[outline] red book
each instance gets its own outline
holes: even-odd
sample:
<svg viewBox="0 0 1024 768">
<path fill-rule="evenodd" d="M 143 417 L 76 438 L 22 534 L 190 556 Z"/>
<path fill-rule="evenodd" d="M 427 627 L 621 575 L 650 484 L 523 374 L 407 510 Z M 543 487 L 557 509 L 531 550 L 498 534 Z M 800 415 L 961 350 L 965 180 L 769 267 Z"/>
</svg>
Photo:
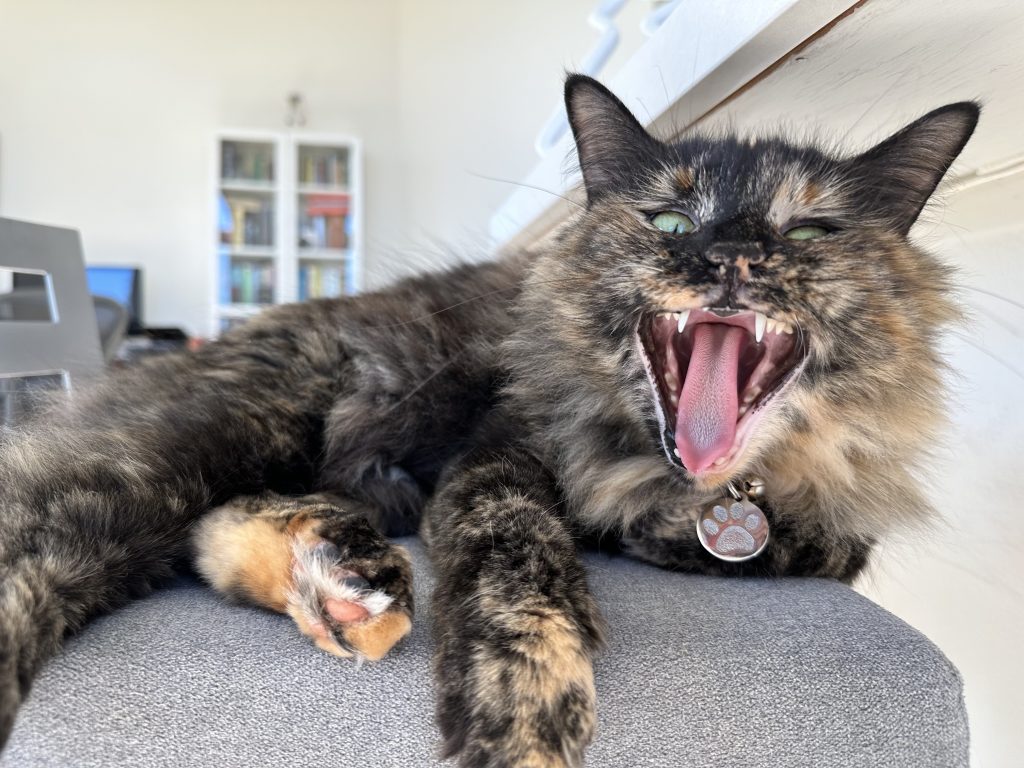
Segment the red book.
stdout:
<svg viewBox="0 0 1024 768">
<path fill-rule="evenodd" d="M 348 214 L 349 208 L 349 196 L 342 194 L 316 194 L 306 196 L 306 215 L 310 217 L 323 216 L 327 217 L 344 216 Z"/>
</svg>

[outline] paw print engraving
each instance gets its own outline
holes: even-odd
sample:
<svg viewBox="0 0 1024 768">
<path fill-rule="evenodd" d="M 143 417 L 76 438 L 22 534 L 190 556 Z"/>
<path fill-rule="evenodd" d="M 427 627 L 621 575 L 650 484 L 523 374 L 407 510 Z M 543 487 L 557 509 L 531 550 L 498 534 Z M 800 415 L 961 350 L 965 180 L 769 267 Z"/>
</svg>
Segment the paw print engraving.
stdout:
<svg viewBox="0 0 1024 768">
<path fill-rule="evenodd" d="M 767 520 L 762 511 L 748 500 L 736 501 L 729 499 L 722 499 L 715 503 L 698 519 L 697 526 L 699 538 L 702 544 L 710 553 L 723 560 L 740 561 L 757 556 L 767 544 L 769 529 Z"/>
</svg>

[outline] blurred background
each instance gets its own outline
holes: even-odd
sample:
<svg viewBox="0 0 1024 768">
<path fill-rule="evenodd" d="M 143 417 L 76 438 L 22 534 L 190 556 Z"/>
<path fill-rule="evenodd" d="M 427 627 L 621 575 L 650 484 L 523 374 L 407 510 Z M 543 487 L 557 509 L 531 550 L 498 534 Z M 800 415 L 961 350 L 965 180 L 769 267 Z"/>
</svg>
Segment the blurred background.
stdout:
<svg viewBox="0 0 1024 768">
<path fill-rule="evenodd" d="M 1014 399 L 1024 380 L 1022 253 L 1024 64 L 1018 54 L 1024 11 L 1017 2 L 770 0 L 726 3 L 576 0 L 499 2 L 387 0 L 182 0 L 172 3 L 153 0 L 0 0 L 0 216 L 69 227 L 80 231 L 92 289 L 130 305 L 133 328 L 176 331 L 175 340 L 209 338 L 271 303 L 378 288 L 402 276 L 536 241 L 557 224 L 580 193 L 559 104 L 563 71 L 583 69 L 598 75 L 662 138 L 693 126 L 727 124 L 743 131 L 782 127 L 795 134 L 831 136 L 850 149 L 862 148 L 937 105 L 972 97 L 985 101 L 981 127 L 913 236 L 960 268 L 969 320 L 948 342 L 954 377 L 953 427 L 928 483 L 945 518 L 933 531 L 887 543 L 858 589 L 926 633 L 964 674 L 976 766 L 1019 766 L 1024 673 L 1020 652 L 1024 638 L 1024 525 L 1014 507 L 1024 495 L 1024 421 Z"/>
<path fill-rule="evenodd" d="M 361 237 L 358 273 L 350 281 L 371 289 L 445 259 L 485 257 L 490 217 L 537 160 L 532 141 L 558 102 L 564 70 L 578 64 L 600 35 L 586 22 L 593 0 L 507 3 L 328 0 L 253 3 L 240 0 L 165 2 L 20 2 L 0 1 L 0 124 L 2 147 L 0 205 L 3 215 L 79 228 L 89 264 L 133 264 L 143 268 L 146 323 L 182 327 L 190 334 L 208 335 L 218 330 L 211 307 L 218 286 L 211 271 L 220 193 L 234 202 L 266 203 L 273 220 L 292 204 L 293 178 L 270 166 L 292 129 L 327 135 L 344 152 L 346 138 L 357 139 L 362 153 L 362 186 L 348 227 L 351 241 Z M 643 38 L 638 25 L 651 3 L 633 3 L 620 16 L 623 40 L 608 65 L 614 68 Z M 221 168 L 223 143 L 259 136 L 248 168 Z M 250 232 L 243 248 L 242 266 L 263 266 L 256 256 L 268 241 L 260 232 Z M 221 191 L 219 173 L 241 176 Z M 275 189 L 257 190 L 273 169 Z M 277 257 L 291 241 L 272 244 Z M 302 100 L 296 111 L 288 103 L 293 94 Z M 300 210 L 285 223 L 295 229 Z"/>
</svg>

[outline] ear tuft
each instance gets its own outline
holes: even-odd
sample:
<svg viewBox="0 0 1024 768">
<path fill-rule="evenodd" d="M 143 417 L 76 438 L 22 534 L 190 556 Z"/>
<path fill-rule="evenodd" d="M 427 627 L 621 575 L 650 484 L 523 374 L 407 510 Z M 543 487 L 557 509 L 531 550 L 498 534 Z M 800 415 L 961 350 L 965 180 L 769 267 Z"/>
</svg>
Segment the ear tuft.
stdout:
<svg viewBox="0 0 1024 768">
<path fill-rule="evenodd" d="M 904 236 L 917 219 L 928 200 L 973 133 L 980 115 L 980 107 L 976 102 L 966 101 L 943 106 L 925 115 L 866 152 L 848 161 L 851 176 L 863 186 L 862 198 L 866 207 L 874 214 L 882 217 Z"/>
<path fill-rule="evenodd" d="M 638 163 L 655 156 L 661 145 L 645 131 L 643 127 L 617 97 L 597 81 L 585 75 L 570 74 L 565 82 L 565 102 L 570 125 L 575 139 L 579 162 L 589 200 L 593 201 L 610 190 L 620 187 L 634 174 Z"/>
</svg>

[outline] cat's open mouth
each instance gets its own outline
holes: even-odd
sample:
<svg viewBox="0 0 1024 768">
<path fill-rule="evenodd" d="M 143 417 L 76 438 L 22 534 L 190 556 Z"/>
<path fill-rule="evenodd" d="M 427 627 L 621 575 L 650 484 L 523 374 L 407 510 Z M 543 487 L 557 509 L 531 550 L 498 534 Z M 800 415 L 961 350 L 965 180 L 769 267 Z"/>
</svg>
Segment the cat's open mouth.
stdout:
<svg viewBox="0 0 1024 768">
<path fill-rule="evenodd" d="M 670 460 L 696 475 L 726 473 L 735 465 L 772 399 L 796 378 L 806 356 L 800 332 L 792 325 L 751 311 L 728 308 L 709 308 L 675 312 L 662 312 L 645 315 L 637 329 L 639 344 L 655 397 L 664 447 Z"/>
</svg>

